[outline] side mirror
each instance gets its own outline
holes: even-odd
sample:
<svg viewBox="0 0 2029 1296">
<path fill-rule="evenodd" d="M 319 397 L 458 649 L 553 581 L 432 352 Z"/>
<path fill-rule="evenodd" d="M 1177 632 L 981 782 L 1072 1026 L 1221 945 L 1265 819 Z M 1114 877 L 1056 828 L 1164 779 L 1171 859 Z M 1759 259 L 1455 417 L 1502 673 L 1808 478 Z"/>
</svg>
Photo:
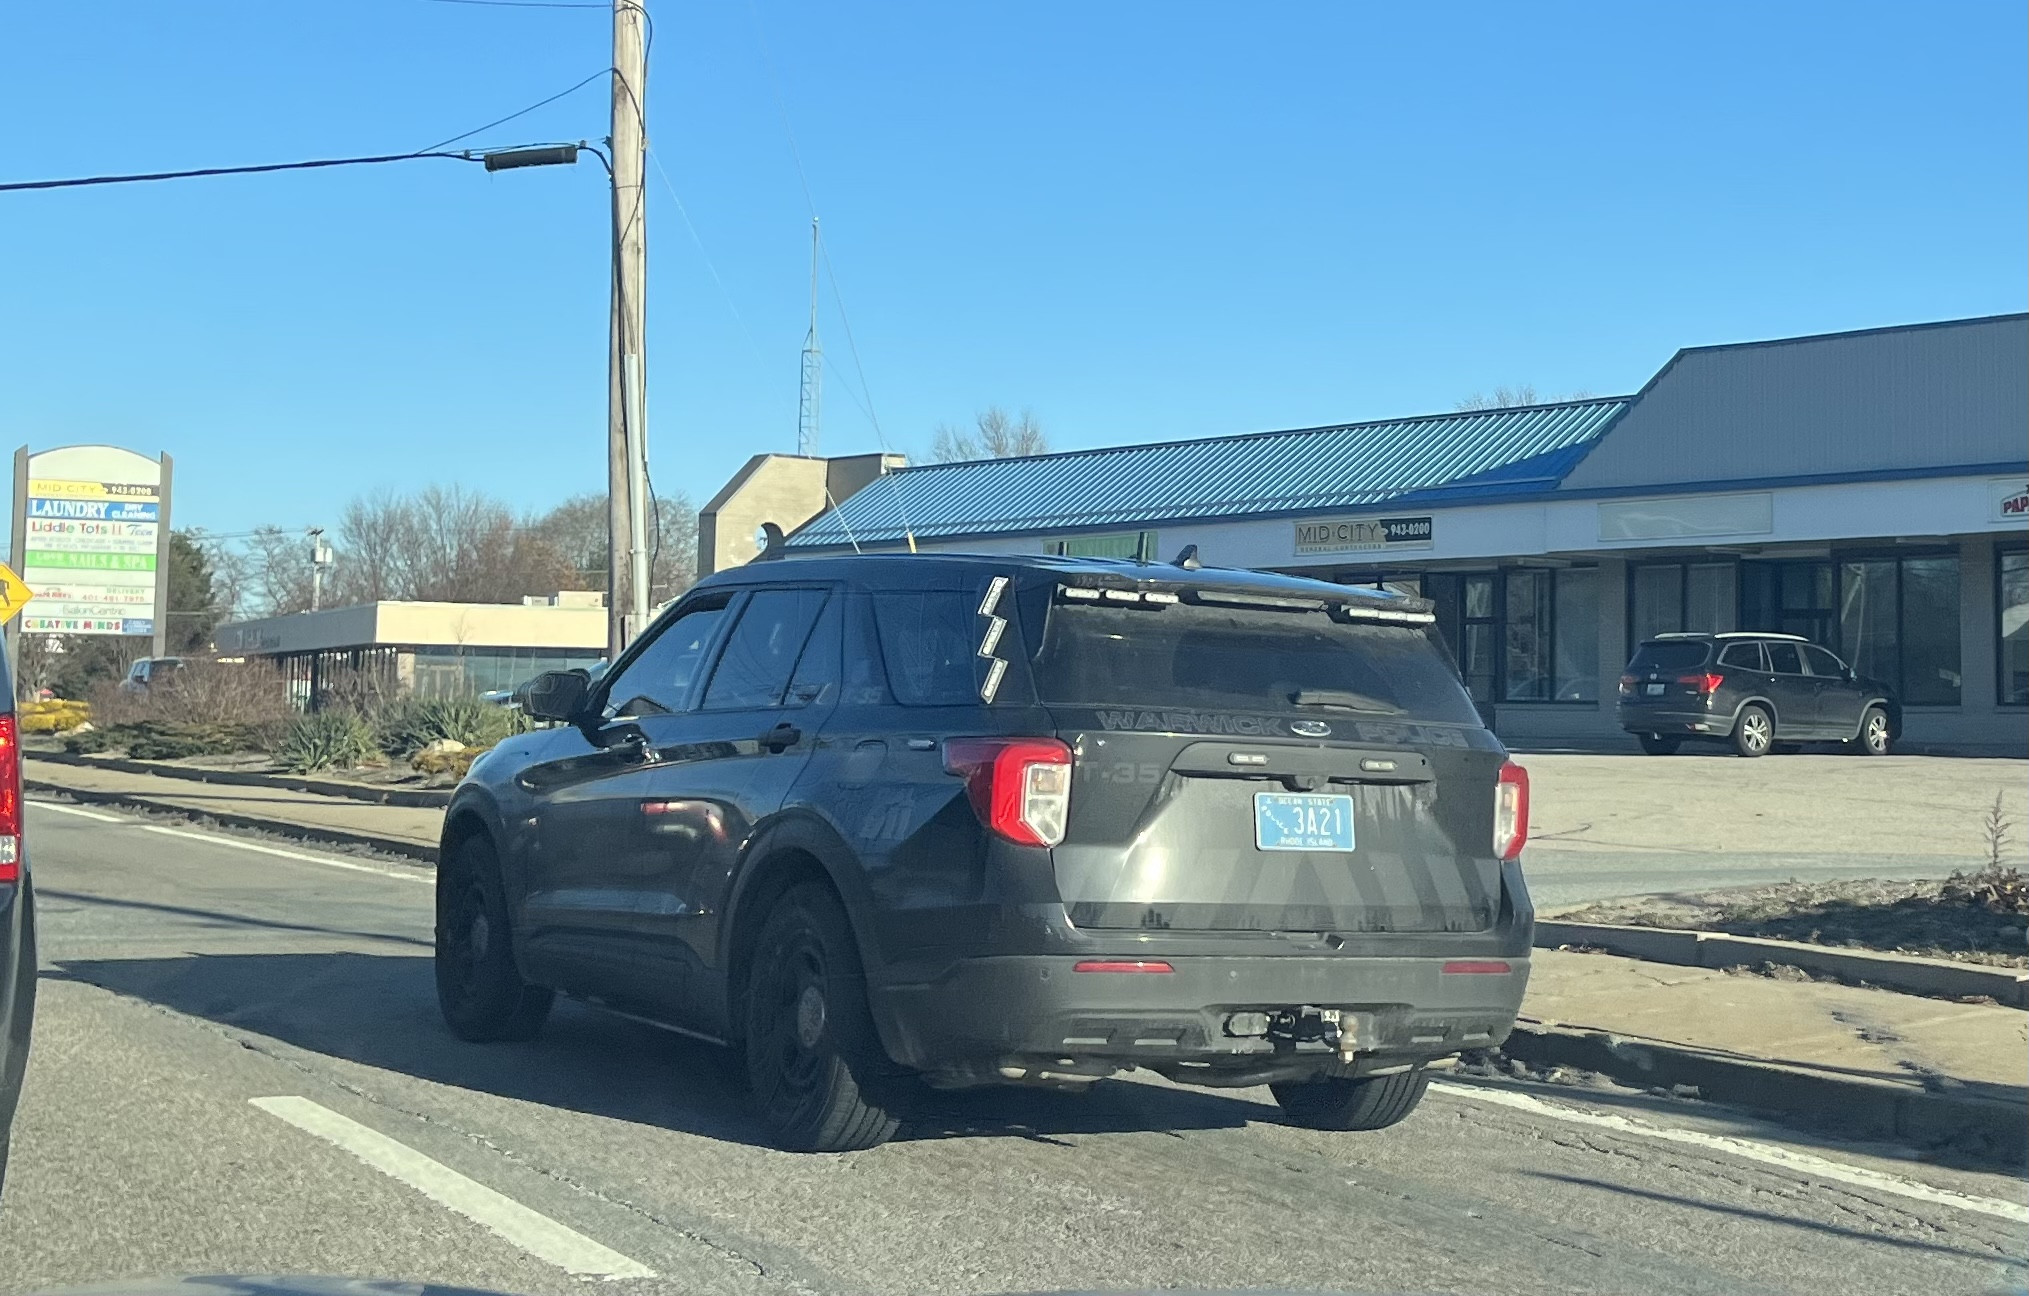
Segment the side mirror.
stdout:
<svg viewBox="0 0 2029 1296">
<path fill-rule="evenodd" d="M 577 721 L 584 713 L 593 688 L 587 674 L 582 668 L 572 670 L 543 672 L 522 688 L 520 699 L 524 713 L 534 719 L 571 723 Z"/>
</svg>

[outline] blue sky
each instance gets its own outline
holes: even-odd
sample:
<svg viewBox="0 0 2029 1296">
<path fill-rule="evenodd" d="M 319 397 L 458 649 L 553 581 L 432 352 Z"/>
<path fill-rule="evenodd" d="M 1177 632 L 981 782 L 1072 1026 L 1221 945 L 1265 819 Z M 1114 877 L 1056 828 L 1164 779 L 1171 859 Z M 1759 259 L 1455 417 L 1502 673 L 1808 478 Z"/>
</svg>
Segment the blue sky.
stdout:
<svg viewBox="0 0 2029 1296">
<path fill-rule="evenodd" d="M 1058 449 L 1429 412 L 1501 383 L 1606 394 L 1634 390 L 1679 347 L 2025 308 L 2025 15 L 2021 4 L 1392 5 L 1360 4 L 786 4 L 778 0 L 649 1 L 658 23 L 649 90 L 650 163 L 650 423 L 655 484 L 703 500 L 752 452 L 793 449 L 810 217 L 785 114 L 825 226 L 847 313 L 826 296 L 826 453 L 852 453 L 887 446 L 920 455 L 936 426 L 991 402 L 1034 409 Z M 223 531 L 329 521 L 353 493 L 455 481 L 532 509 L 603 484 L 607 224 L 598 166 L 489 175 L 458 163 L 419 162 L 298 175 L 0 195 L 0 435 L 38 447 L 97 440 L 177 457 L 177 523 Z M 604 13 L 395 0 L 105 0 L 14 7 L 0 23 L 0 178 L 25 179 L 419 149 L 533 102 L 608 64 Z M 490 145 L 604 135 L 603 82 L 473 141 Z"/>
</svg>

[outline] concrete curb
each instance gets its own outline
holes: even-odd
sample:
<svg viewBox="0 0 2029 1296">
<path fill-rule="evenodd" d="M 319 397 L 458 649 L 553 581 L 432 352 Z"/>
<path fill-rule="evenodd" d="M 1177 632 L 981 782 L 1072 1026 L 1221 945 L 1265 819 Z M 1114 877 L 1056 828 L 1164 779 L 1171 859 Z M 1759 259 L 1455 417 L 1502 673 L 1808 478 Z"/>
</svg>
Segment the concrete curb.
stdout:
<svg viewBox="0 0 2029 1296">
<path fill-rule="evenodd" d="M 77 789 L 64 784 L 42 781 L 25 772 L 21 780 L 24 789 L 54 794 L 82 803 L 120 807 L 174 815 L 196 822 L 209 821 L 231 827 L 255 830 L 304 841 L 364 847 L 434 865 L 439 859 L 439 848 L 396 837 L 302 824 L 294 821 L 238 813 L 194 808 L 138 794 Z"/>
<path fill-rule="evenodd" d="M 27 760 L 225 785 L 269 787 L 407 808 L 441 808 L 448 805 L 452 789 L 379 788 L 340 780 L 253 771 L 211 770 L 162 762 L 119 758 L 95 758 L 64 752 L 30 750 L 23 753 Z"/>
<path fill-rule="evenodd" d="M 2018 1167 L 2029 1157 L 2029 1112 L 2019 1098 L 2001 1095 L 1999 1086 L 1970 1084 L 1937 1091 L 1867 1077 L 1546 1024 L 1518 1024 L 1501 1049 L 1509 1056 L 1538 1067 L 1561 1065 L 1596 1072 L 1641 1088 L 1694 1086 L 1699 1098 L 1800 1119 L 1800 1123 L 1851 1136 L 1898 1141 L 1924 1147 L 1943 1147 L 1985 1161 Z"/>
<path fill-rule="evenodd" d="M 1888 953 L 1871 952 L 1707 931 L 1536 920 L 1534 942 L 1537 947 L 1586 946 L 1627 957 L 1682 966 L 1719 968 L 1777 963 L 1849 982 L 1908 993 L 1960 999 L 1985 996 L 2004 1006 L 2029 1009 L 2029 972 Z"/>
</svg>

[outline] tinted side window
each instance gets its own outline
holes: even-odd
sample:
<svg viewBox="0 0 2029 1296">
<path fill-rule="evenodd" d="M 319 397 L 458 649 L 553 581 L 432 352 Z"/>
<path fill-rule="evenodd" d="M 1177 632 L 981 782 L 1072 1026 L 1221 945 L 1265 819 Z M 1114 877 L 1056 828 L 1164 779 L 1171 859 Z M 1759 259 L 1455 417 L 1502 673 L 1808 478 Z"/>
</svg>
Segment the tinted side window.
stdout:
<svg viewBox="0 0 2029 1296">
<path fill-rule="evenodd" d="M 1832 653 L 1815 645 L 1804 645 L 1802 651 L 1813 675 L 1835 678 L 1843 677 L 1844 667 Z"/>
<path fill-rule="evenodd" d="M 1777 674 L 1799 675 L 1804 673 L 1801 657 L 1796 644 L 1790 643 L 1771 643 L 1765 645 L 1770 663 L 1770 669 Z"/>
<path fill-rule="evenodd" d="M 1720 657 L 1720 665 L 1765 672 L 1768 669 L 1759 643 L 1750 641 L 1727 644 Z"/>
<path fill-rule="evenodd" d="M 608 715 L 649 715 L 676 712 L 685 708 L 694 678 L 728 609 L 724 603 L 688 611 L 660 631 L 627 666 L 614 677 L 609 693 Z"/>
<path fill-rule="evenodd" d="M 772 707 L 780 704 L 794 667 L 828 594 L 822 589 L 763 590 L 752 595 L 728 638 L 705 693 L 703 707 L 709 710 Z"/>
<path fill-rule="evenodd" d="M 977 597 L 962 591 L 935 590 L 931 591 L 881 592 L 874 594 L 877 627 L 891 689 L 897 701 L 907 705 L 960 705 L 980 702 L 975 670 L 978 636 Z"/>
<path fill-rule="evenodd" d="M 828 704 L 837 700 L 842 678 L 842 644 L 843 598 L 831 597 L 825 603 L 794 670 L 782 705 L 794 707 L 821 703 Z"/>
</svg>

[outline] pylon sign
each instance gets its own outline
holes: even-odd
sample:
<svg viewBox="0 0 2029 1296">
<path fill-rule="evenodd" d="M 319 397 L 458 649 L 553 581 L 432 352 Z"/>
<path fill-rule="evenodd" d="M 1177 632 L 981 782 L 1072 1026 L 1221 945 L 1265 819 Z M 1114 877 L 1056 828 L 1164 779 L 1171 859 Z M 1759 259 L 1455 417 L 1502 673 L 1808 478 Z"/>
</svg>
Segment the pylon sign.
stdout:
<svg viewBox="0 0 2029 1296">
<path fill-rule="evenodd" d="M 23 613 L 20 630 L 32 634 L 152 636 L 160 645 L 166 626 L 170 463 L 114 446 L 70 446 L 31 454 L 24 449 L 16 453 L 13 565 L 36 594 L 34 610 Z"/>
</svg>

